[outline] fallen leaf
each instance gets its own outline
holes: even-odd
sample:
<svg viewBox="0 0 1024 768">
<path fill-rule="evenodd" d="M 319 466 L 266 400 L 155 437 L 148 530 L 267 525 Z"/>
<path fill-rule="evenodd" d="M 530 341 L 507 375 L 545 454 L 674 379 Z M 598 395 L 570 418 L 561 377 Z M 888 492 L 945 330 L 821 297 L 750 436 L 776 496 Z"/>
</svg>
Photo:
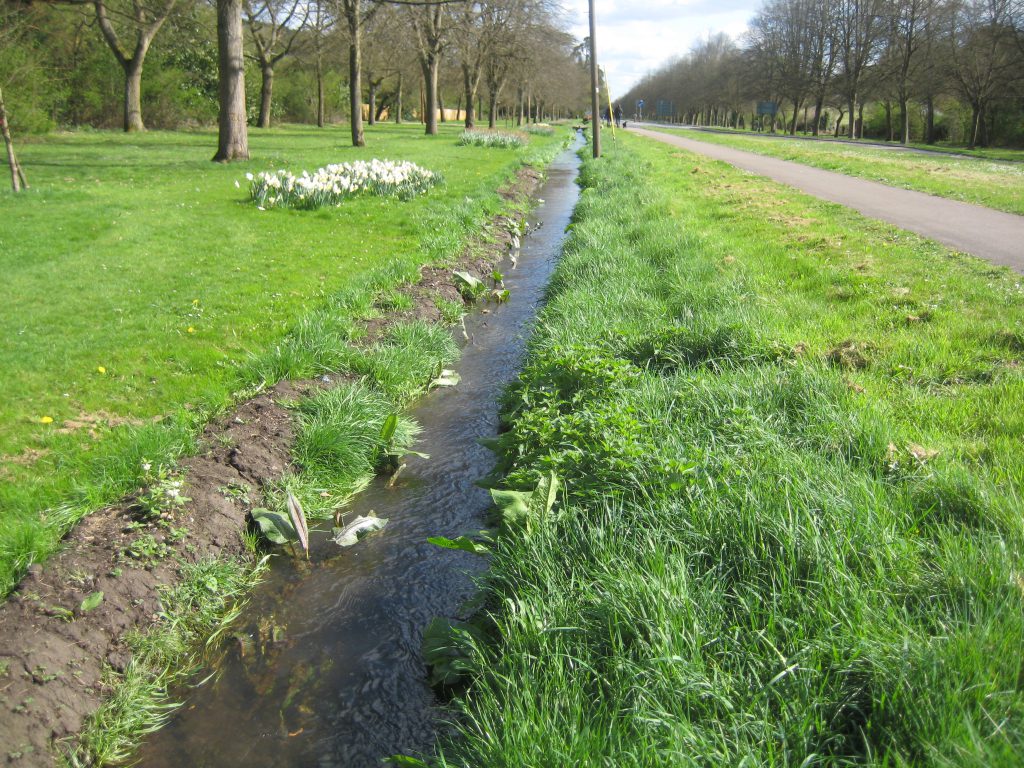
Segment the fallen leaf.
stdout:
<svg viewBox="0 0 1024 768">
<path fill-rule="evenodd" d="M 907 449 L 912 456 L 917 460 L 923 463 L 936 457 L 940 453 L 937 450 L 925 448 L 917 444 L 909 444 Z"/>
</svg>

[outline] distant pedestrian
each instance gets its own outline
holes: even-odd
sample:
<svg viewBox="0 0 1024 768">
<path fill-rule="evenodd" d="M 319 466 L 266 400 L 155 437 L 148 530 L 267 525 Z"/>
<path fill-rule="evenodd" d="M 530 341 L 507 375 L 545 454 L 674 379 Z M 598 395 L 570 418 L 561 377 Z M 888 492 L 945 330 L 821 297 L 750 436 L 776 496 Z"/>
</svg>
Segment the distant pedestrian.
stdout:
<svg viewBox="0 0 1024 768">
<path fill-rule="evenodd" d="M 616 126 L 621 127 L 623 114 L 622 110 L 621 105 L 617 103 L 614 108 L 614 117 Z"/>
</svg>

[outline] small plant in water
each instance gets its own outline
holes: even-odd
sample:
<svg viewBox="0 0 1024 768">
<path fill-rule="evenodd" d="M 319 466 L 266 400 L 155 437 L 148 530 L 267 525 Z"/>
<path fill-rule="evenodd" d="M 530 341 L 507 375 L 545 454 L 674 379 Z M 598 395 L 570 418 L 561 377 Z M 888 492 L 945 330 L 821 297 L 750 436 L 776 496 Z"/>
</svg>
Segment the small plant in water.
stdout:
<svg viewBox="0 0 1024 768">
<path fill-rule="evenodd" d="M 456 285 L 460 292 L 467 301 L 475 301 L 482 297 L 487 291 L 486 285 L 479 279 L 467 272 L 461 271 L 457 271 L 453 273 Z"/>
<path fill-rule="evenodd" d="M 288 545 L 296 555 L 295 544 L 299 543 L 308 560 L 309 552 L 308 528 L 305 513 L 299 501 L 290 490 L 287 495 L 287 516 L 281 512 L 259 507 L 252 510 L 251 515 L 265 538 L 272 543 L 282 545 Z"/>
</svg>

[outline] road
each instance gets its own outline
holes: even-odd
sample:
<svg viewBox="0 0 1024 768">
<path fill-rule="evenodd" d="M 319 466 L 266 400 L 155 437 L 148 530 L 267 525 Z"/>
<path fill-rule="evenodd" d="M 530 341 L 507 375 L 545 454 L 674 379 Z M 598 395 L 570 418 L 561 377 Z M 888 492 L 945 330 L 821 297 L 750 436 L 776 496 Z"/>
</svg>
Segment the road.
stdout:
<svg viewBox="0 0 1024 768">
<path fill-rule="evenodd" d="M 727 163 L 741 169 L 787 185 L 813 196 L 849 207 L 868 217 L 885 221 L 953 248 L 1024 273 L 1024 217 L 979 206 L 894 187 L 804 165 L 638 127 L 630 126 L 630 132 Z"/>
</svg>

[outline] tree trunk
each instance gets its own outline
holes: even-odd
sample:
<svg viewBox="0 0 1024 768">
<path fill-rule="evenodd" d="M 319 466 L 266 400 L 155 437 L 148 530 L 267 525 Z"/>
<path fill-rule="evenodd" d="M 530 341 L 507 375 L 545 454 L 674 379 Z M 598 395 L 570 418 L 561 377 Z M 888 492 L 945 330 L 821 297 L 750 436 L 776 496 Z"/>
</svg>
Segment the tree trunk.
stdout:
<svg viewBox="0 0 1024 768">
<path fill-rule="evenodd" d="M 834 138 L 838 139 L 840 135 L 841 130 L 842 122 L 845 112 L 840 108 L 838 115 L 835 127 Z"/>
<path fill-rule="evenodd" d="M 475 127 L 475 103 L 476 96 L 471 74 L 468 66 L 463 65 L 464 87 L 464 94 L 466 102 L 466 112 L 464 126 L 468 131 Z"/>
<path fill-rule="evenodd" d="M 429 55 L 421 66 L 424 78 L 425 98 L 424 116 L 426 129 L 425 135 L 437 135 L 438 131 L 438 61 L 433 55 Z"/>
<path fill-rule="evenodd" d="M 368 118 L 368 122 L 370 126 L 376 125 L 376 98 L 378 85 L 372 80 L 372 75 L 368 75 L 368 101 L 369 105 Z"/>
<path fill-rule="evenodd" d="M 447 123 L 445 112 L 445 108 L 443 98 L 443 92 L 438 89 L 438 105 L 439 119 L 442 124 Z"/>
<path fill-rule="evenodd" d="M 856 139 L 856 121 L 855 117 L 856 107 L 856 96 L 848 98 L 849 122 L 848 131 L 847 131 L 849 139 Z"/>
<path fill-rule="evenodd" d="M 910 143 L 910 118 L 907 95 L 900 95 L 899 100 L 900 128 L 900 144 L 906 144 Z"/>
<path fill-rule="evenodd" d="M 362 116 L 361 69 L 361 41 L 358 26 L 353 29 L 350 21 L 350 29 L 351 35 L 349 49 L 349 97 L 350 121 L 352 145 L 356 147 L 364 147 L 365 143 Z"/>
<path fill-rule="evenodd" d="M 856 122 L 856 138 L 863 139 L 864 133 L 864 113 L 865 105 L 862 101 L 858 106 L 858 116 Z"/>
<path fill-rule="evenodd" d="M 886 140 L 891 143 L 894 139 L 894 127 L 892 117 L 892 105 L 890 100 L 886 99 L 883 104 L 885 114 L 886 136 Z"/>
<path fill-rule="evenodd" d="M 397 125 L 402 123 L 402 113 L 403 105 L 402 101 L 403 91 L 402 87 L 403 83 L 402 74 L 399 72 L 397 88 L 395 121 Z"/>
<path fill-rule="evenodd" d="M 926 114 L 925 137 L 926 144 L 931 145 L 935 143 L 934 126 L 934 119 L 935 115 L 934 104 L 934 99 L 929 95 L 926 100 Z"/>
<path fill-rule="evenodd" d="M 315 70 L 317 89 L 317 126 L 323 128 L 325 124 L 325 92 L 323 74 L 322 59 L 319 52 L 316 57 L 315 66 Z"/>
<path fill-rule="evenodd" d="M 489 92 L 488 115 L 488 124 L 490 129 L 494 129 L 496 126 L 497 112 L 496 114 L 497 102 L 497 93 L 494 89 Z"/>
<path fill-rule="evenodd" d="M 272 65 L 268 63 L 261 64 L 262 75 L 260 105 L 260 112 L 257 127 L 262 128 L 269 128 L 271 123 L 271 111 L 273 84 L 274 73 Z"/>
<path fill-rule="evenodd" d="M 242 0 L 217 0 L 218 63 L 219 67 L 219 133 L 218 150 L 213 159 L 219 163 L 249 158 L 246 113 L 244 74 L 242 13 Z"/>
<path fill-rule="evenodd" d="M 0 90 L 0 132 L 5 144 L 8 162 L 10 168 L 12 189 L 16 193 L 28 188 L 28 185 L 21 167 L 16 158 L 14 150 L 12 138 L 10 133 L 2 90 Z"/>
<path fill-rule="evenodd" d="M 979 105 L 972 103 L 972 113 L 970 135 L 967 149 L 973 149 L 977 146 L 981 127 L 982 111 Z"/>
<path fill-rule="evenodd" d="M 124 102 L 124 132 L 144 131 L 145 127 L 142 119 L 141 98 L 141 81 L 143 68 L 142 64 L 143 59 L 140 55 L 128 60 L 124 64 L 125 81 Z"/>
<path fill-rule="evenodd" d="M 814 123 L 812 131 L 813 136 L 818 137 L 820 133 L 820 128 L 821 116 L 824 104 L 824 95 L 819 95 L 815 102 L 814 119 Z"/>
</svg>

